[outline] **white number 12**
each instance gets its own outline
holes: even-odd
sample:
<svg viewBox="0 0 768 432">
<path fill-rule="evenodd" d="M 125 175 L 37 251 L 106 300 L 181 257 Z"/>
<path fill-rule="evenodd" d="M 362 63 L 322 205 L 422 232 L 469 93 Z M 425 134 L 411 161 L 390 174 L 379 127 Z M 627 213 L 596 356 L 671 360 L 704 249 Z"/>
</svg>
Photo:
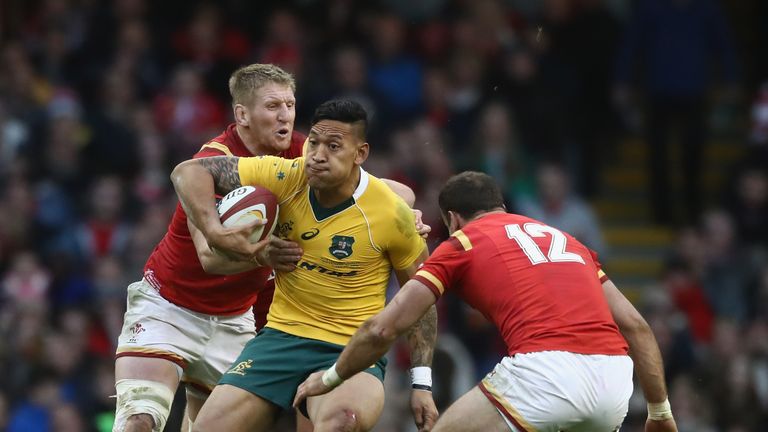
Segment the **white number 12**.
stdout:
<svg viewBox="0 0 768 432">
<path fill-rule="evenodd" d="M 549 262 L 577 262 L 585 265 L 584 259 L 579 255 L 575 253 L 565 251 L 567 238 L 562 232 L 552 227 L 536 223 L 525 223 L 521 229 L 520 224 L 510 224 L 505 226 L 508 238 L 515 240 L 530 260 L 533 265 Z M 546 256 L 531 237 L 544 237 L 549 233 L 551 237 L 550 245 Z"/>
</svg>

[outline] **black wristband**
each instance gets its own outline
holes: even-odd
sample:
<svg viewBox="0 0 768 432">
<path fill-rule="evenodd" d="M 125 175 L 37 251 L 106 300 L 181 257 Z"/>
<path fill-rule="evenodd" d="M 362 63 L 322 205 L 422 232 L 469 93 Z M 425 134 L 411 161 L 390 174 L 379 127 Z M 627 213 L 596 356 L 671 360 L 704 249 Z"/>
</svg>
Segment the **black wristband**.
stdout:
<svg viewBox="0 0 768 432">
<path fill-rule="evenodd" d="M 432 387 L 427 385 L 417 384 L 412 384 L 412 389 L 418 390 L 422 390 L 432 392 Z"/>
</svg>

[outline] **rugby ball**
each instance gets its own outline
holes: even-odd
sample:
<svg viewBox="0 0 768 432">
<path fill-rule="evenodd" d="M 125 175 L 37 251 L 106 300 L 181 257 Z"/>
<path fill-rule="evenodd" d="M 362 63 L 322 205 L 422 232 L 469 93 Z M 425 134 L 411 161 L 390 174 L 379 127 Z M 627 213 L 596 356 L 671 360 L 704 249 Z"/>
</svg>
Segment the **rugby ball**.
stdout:
<svg viewBox="0 0 768 432">
<path fill-rule="evenodd" d="M 279 207 L 277 203 L 277 197 L 268 189 L 258 186 L 245 186 L 233 190 L 223 197 L 217 204 L 218 213 L 223 227 L 232 227 L 246 225 L 261 219 L 268 219 L 266 224 L 256 228 L 250 238 L 251 242 L 255 243 L 265 238 L 273 231 L 279 214 Z"/>
</svg>

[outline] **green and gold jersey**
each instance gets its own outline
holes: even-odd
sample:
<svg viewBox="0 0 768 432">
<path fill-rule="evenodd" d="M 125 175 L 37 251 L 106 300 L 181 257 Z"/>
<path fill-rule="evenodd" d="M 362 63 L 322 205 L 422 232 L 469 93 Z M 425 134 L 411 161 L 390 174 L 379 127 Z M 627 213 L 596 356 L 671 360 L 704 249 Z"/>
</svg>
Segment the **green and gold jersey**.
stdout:
<svg viewBox="0 0 768 432">
<path fill-rule="evenodd" d="M 304 158 L 289 160 L 268 156 L 250 158 L 241 158 L 238 167 L 242 185 L 262 185 L 277 195 L 280 208 L 277 229 L 280 237 L 297 242 L 303 250 L 302 258 L 293 272 L 277 272 L 274 299 L 269 312 L 267 326 L 293 335 L 345 345 L 360 325 L 367 319 L 382 310 L 385 304 L 385 292 L 392 269 L 403 269 L 413 265 L 427 245 L 416 232 L 414 216 L 406 203 L 378 179 L 361 169 L 359 185 L 349 200 L 333 208 L 324 208 L 319 205 L 306 180 Z"/>
</svg>

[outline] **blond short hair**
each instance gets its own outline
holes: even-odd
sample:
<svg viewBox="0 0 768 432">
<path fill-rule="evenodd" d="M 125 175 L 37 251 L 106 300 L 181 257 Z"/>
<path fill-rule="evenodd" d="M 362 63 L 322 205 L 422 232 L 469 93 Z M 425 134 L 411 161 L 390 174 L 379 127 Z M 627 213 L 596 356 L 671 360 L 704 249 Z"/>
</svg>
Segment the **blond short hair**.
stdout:
<svg viewBox="0 0 768 432">
<path fill-rule="evenodd" d="M 252 102 L 252 98 L 255 91 L 264 86 L 270 83 L 274 83 L 289 86 L 295 93 L 296 87 L 294 77 L 289 73 L 277 66 L 272 64 L 252 64 L 240 68 L 233 72 L 229 80 L 229 88 L 233 104 L 241 104 L 246 105 Z"/>
</svg>

